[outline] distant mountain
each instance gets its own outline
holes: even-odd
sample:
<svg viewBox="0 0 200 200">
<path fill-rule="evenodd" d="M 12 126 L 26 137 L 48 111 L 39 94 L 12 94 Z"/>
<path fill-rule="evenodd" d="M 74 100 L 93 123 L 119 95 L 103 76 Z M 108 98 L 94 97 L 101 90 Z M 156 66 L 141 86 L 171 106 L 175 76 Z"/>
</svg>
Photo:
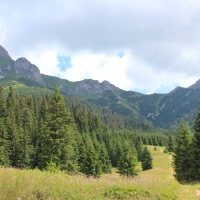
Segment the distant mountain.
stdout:
<svg viewBox="0 0 200 200">
<path fill-rule="evenodd" d="M 75 96 L 101 106 L 107 109 L 111 109 L 113 112 L 142 121 L 147 121 L 155 126 L 167 129 L 171 129 L 175 128 L 182 118 L 192 124 L 197 114 L 200 103 L 200 79 L 194 84 L 187 88 L 178 87 L 166 94 L 155 94 L 147 95 L 132 91 L 125 91 L 116 87 L 107 81 L 100 83 L 98 81 L 90 79 L 74 82 L 47 75 L 41 74 L 37 66 L 31 63 L 25 58 L 20 58 L 15 61 L 11 58 L 6 50 L 0 45 L 0 85 L 6 86 L 13 85 L 24 90 L 25 86 L 32 89 L 39 88 L 54 90 L 57 85 L 63 94 L 68 95 Z"/>
<path fill-rule="evenodd" d="M 6 50 L 1 46 L 0 47 L 0 78 L 8 77 L 22 81 L 22 77 L 26 79 L 29 79 L 38 83 L 45 87 L 52 89 L 54 89 L 57 85 L 60 89 L 60 91 L 66 94 L 70 95 L 81 94 L 81 95 L 86 94 L 101 94 L 106 90 L 116 91 L 121 89 L 118 88 L 106 81 L 104 81 L 100 83 L 96 80 L 89 79 L 81 81 L 76 82 L 72 82 L 62 79 L 55 77 L 44 75 L 41 74 L 39 69 L 35 65 L 30 63 L 26 58 L 20 58 L 15 61 L 11 58 Z"/>
<path fill-rule="evenodd" d="M 45 86 L 48 88 L 53 89 L 58 85 L 59 88 L 62 93 L 69 95 L 82 95 L 97 94 L 101 94 L 105 91 L 107 90 L 114 91 L 119 91 L 122 90 L 118 88 L 106 81 L 104 81 L 101 83 L 98 82 L 100 81 L 90 79 L 86 79 L 81 81 L 73 82 L 68 81 L 64 79 L 62 79 L 55 77 L 44 75 L 42 75 L 42 77 L 45 83 Z"/>
</svg>

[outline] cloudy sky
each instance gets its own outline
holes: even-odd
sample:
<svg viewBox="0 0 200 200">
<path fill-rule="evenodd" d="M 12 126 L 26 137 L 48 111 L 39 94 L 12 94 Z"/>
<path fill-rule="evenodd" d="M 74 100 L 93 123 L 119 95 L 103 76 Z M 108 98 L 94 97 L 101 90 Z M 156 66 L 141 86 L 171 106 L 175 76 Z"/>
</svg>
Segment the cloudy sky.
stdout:
<svg viewBox="0 0 200 200">
<path fill-rule="evenodd" d="M 9 53 L 11 57 L 15 60 L 20 57 L 25 57 L 32 63 L 39 67 L 41 73 L 60 77 L 72 81 L 76 81 L 89 78 L 101 81 L 106 80 L 119 87 L 125 90 L 131 90 L 144 93 L 164 93 L 168 92 L 177 86 L 188 87 L 200 78 L 200 2 L 195 0 L 102 0 L 35 0 L 0 0 L 0 43 Z"/>
</svg>

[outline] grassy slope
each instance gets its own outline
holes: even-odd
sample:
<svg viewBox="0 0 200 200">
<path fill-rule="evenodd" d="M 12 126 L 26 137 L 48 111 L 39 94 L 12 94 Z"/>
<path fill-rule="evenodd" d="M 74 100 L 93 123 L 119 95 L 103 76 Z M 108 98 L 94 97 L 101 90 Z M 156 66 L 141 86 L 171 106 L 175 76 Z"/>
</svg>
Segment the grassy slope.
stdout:
<svg viewBox="0 0 200 200">
<path fill-rule="evenodd" d="M 29 199 L 33 200 L 40 199 L 78 199 L 120 199 L 163 199 L 170 200 L 168 199 L 189 200 L 198 199 L 196 192 L 196 188 L 200 187 L 200 184 L 192 185 L 181 185 L 173 179 L 171 164 L 171 155 L 162 153 L 164 148 L 160 147 L 157 147 L 157 151 L 152 150 L 155 148 L 150 146 L 149 149 L 151 150 L 153 158 L 154 169 L 141 172 L 140 171 L 138 176 L 129 179 L 120 177 L 113 168 L 113 173 L 109 175 L 104 175 L 99 179 L 94 179 L 92 178 L 88 179 L 81 175 L 71 176 L 61 173 L 57 173 L 41 172 L 37 170 L 19 170 L 10 168 L 6 169 L 0 169 L 0 199 L 4 200 L 17 199 L 17 197 L 21 197 L 21 199 Z M 141 170 L 140 163 L 137 167 Z"/>
<path fill-rule="evenodd" d="M 58 78 L 59 77 L 50 76 L 42 74 L 42 78 L 43 78 L 46 84 L 46 87 L 49 88 L 53 88 L 53 89 L 57 87 L 55 86 L 61 85 L 65 87 L 74 89 L 75 87 L 78 83 L 79 82 L 71 82 L 67 80 Z"/>
</svg>

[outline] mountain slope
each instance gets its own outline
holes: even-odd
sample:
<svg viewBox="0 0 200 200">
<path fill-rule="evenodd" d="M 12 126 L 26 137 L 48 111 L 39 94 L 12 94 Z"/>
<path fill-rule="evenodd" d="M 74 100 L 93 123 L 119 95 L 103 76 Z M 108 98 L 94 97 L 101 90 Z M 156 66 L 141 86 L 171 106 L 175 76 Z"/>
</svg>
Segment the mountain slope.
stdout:
<svg viewBox="0 0 200 200">
<path fill-rule="evenodd" d="M 111 110 L 121 115 L 127 116 L 137 120 L 146 122 L 147 121 L 156 126 L 167 129 L 175 128 L 182 117 L 192 125 L 193 121 L 197 114 L 197 109 L 200 103 L 199 99 L 200 95 L 200 80 L 188 88 L 177 87 L 167 94 L 157 94 L 145 95 L 137 92 L 129 91 L 124 91 L 118 88 L 106 81 L 100 83 L 96 80 L 88 79 L 81 81 L 73 82 L 55 77 L 41 74 L 37 66 L 33 65 L 26 58 L 20 58 L 15 61 L 11 58 L 6 50 L 0 46 L 0 85 L 5 86 L 13 85 L 21 91 L 25 90 L 28 92 L 25 88 L 30 87 L 32 92 L 34 89 L 46 91 L 54 90 L 57 85 L 61 92 L 66 95 L 74 96 Z"/>
<path fill-rule="evenodd" d="M 101 95 L 97 98 L 93 98 L 92 96 L 88 97 L 87 100 L 96 104 L 103 106 L 112 110 L 117 113 L 136 118 L 142 120 L 147 120 L 156 126 L 167 129 L 175 128 L 183 117 L 188 123 L 192 124 L 197 115 L 198 109 L 200 102 L 200 88 L 195 89 L 178 87 L 177 89 L 167 94 L 158 94 L 144 95 L 139 93 L 123 91 L 118 92 L 106 91 Z"/>
<path fill-rule="evenodd" d="M 90 79 L 86 79 L 81 81 L 73 82 L 67 81 L 69 80 L 61 79 L 59 78 L 46 75 L 42 75 L 42 77 L 45 83 L 45 86 L 48 88 L 52 88 L 52 89 L 58 86 L 61 92 L 66 94 L 69 95 L 74 95 L 93 94 L 101 94 L 106 90 L 112 90 L 110 91 L 121 90 L 118 88 L 106 81 L 104 81 L 101 83 L 98 82 L 100 81 Z"/>
</svg>

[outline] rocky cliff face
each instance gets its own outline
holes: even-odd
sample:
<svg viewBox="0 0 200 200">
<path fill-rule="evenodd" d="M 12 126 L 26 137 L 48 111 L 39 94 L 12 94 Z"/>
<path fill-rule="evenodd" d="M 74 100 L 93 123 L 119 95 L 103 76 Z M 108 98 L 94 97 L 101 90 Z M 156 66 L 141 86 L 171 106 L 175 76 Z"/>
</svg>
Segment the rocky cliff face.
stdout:
<svg viewBox="0 0 200 200">
<path fill-rule="evenodd" d="M 0 45 L 0 56 L 4 58 L 4 59 L 11 60 L 13 59 L 9 56 L 9 55 L 7 51 Z"/>
<path fill-rule="evenodd" d="M 44 81 L 43 81 L 39 70 L 38 67 L 32 64 L 25 58 L 20 58 L 15 61 L 17 62 L 14 62 L 13 66 L 12 66 L 15 73 L 19 75 L 22 75 L 27 78 L 33 80 L 42 84 L 44 84 Z"/>
<path fill-rule="evenodd" d="M 20 58 L 15 61 L 11 61 L 11 62 L 5 65 L 1 66 L 0 70 L 0 74 L 3 75 L 8 75 L 12 73 L 19 75 L 20 75 L 29 79 L 40 83 L 44 85 L 44 81 L 43 81 L 39 70 L 38 67 L 32 64 L 25 58 Z"/>
<path fill-rule="evenodd" d="M 44 85 L 45 85 L 44 81 L 43 81 L 39 70 L 38 67 L 32 64 L 25 58 L 20 58 L 15 61 L 13 61 L 6 50 L 0 45 L 0 58 L 4 60 L 0 60 L 0 74 L 3 78 L 2 74 L 3 75 L 15 74 L 20 75 L 29 79 L 40 83 Z"/>
<path fill-rule="evenodd" d="M 100 81 L 89 79 L 87 79 L 79 82 L 78 82 L 76 86 L 72 89 L 73 88 L 63 87 L 61 84 L 59 87 L 61 92 L 63 92 L 67 94 L 100 94 L 104 92 L 102 91 L 109 90 L 121 90 L 118 88 L 106 81 L 104 81 L 101 83 L 98 82 Z"/>
<path fill-rule="evenodd" d="M 15 61 L 11 58 L 6 50 L 1 46 L 0 47 L 0 57 L 2 60 L 0 59 L 0 79 L 2 79 L 7 75 L 11 75 L 15 74 L 40 83 L 48 88 L 56 87 L 60 79 L 56 82 L 52 80 L 51 79 L 50 85 L 46 84 L 45 82 L 45 78 L 41 75 L 39 70 L 38 67 L 33 64 L 32 64 L 25 58 L 20 58 Z M 121 90 L 118 88 L 106 81 L 101 82 L 100 84 L 97 80 L 87 79 L 85 80 L 76 82 L 72 88 L 70 83 L 66 85 L 61 83 L 59 85 L 60 91 L 66 94 L 100 94 L 104 92 L 106 90 Z M 51 87 L 49 86 L 52 85 Z"/>
</svg>

